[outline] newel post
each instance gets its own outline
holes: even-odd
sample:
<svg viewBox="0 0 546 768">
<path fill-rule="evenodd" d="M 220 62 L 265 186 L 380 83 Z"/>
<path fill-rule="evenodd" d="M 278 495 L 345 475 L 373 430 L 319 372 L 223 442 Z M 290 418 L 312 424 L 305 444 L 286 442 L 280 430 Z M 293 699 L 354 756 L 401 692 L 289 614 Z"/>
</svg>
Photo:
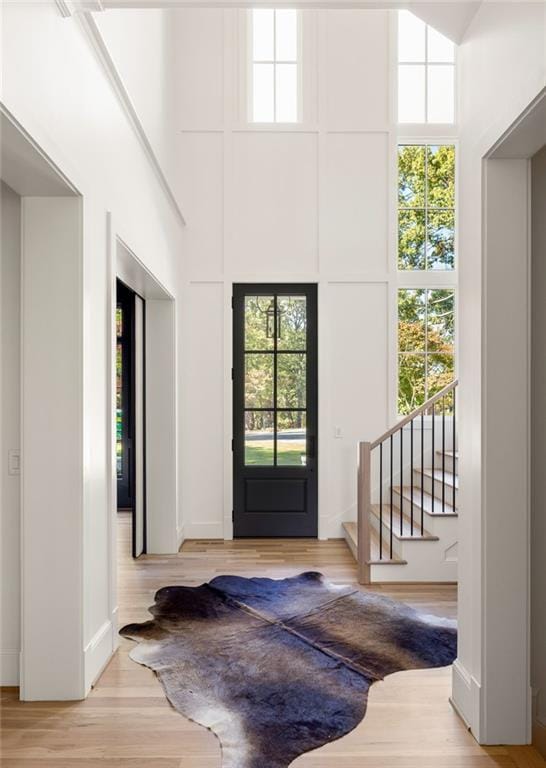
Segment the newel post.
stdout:
<svg viewBox="0 0 546 768">
<path fill-rule="evenodd" d="M 362 584 L 370 584 L 370 520 L 369 513 L 371 502 L 371 444 L 367 442 L 360 442 L 358 452 L 358 489 L 357 493 L 358 535 L 358 581 Z"/>
</svg>

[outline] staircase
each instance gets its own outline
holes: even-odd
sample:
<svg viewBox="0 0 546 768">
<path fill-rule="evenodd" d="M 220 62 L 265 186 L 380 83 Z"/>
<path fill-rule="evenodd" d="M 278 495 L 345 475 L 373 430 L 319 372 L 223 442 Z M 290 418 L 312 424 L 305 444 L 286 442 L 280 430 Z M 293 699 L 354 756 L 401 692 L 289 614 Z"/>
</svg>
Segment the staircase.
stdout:
<svg viewBox="0 0 546 768">
<path fill-rule="evenodd" d="M 458 459 L 456 425 L 456 390 L 458 381 L 454 381 L 376 440 L 359 443 L 358 489 L 358 521 L 343 523 L 345 540 L 358 563 L 359 583 L 416 581 L 423 582 L 451 582 L 457 580 L 457 525 Z"/>
</svg>

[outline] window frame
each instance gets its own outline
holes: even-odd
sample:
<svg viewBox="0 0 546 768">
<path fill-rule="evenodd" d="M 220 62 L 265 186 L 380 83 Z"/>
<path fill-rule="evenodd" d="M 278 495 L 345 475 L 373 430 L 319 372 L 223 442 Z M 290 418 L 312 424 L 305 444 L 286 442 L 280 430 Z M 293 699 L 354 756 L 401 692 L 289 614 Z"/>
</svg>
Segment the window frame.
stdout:
<svg viewBox="0 0 546 768">
<path fill-rule="evenodd" d="M 435 274 L 452 273 L 457 271 L 458 251 L 458 230 L 457 226 L 458 216 L 458 143 L 451 139 L 437 139 L 433 137 L 425 139 L 417 140 L 413 139 L 405 141 L 401 139 L 397 139 L 396 150 L 396 268 L 399 273 Z M 441 208 L 429 205 L 428 184 L 428 165 L 426 161 L 426 149 L 430 146 L 452 146 L 454 150 L 454 195 L 453 208 Z M 425 148 L 425 195 L 423 207 L 411 206 L 404 207 L 400 205 L 399 196 L 399 149 L 404 146 L 421 146 Z M 425 269 L 400 268 L 399 263 L 399 255 L 400 211 L 420 211 L 424 212 L 425 222 Z M 429 269 L 427 252 L 428 242 L 428 233 L 429 211 L 450 211 L 453 210 L 454 225 L 453 232 L 454 236 L 453 249 L 453 268 L 447 268 Z"/>
<path fill-rule="evenodd" d="M 401 414 L 398 410 L 400 359 L 404 354 L 408 356 L 412 355 L 423 356 L 425 363 L 425 403 L 432 395 L 427 392 L 428 357 L 435 354 L 434 350 L 428 351 L 428 294 L 426 298 L 425 325 L 424 331 L 425 335 L 425 346 L 422 352 L 409 350 L 401 352 L 399 346 L 399 341 L 398 328 L 399 324 L 398 303 L 398 299 L 400 291 L 418 290 L 422 290 L 427 292 L 436 290 L 451 291 L 453 295 L 453 350 L 452 354 L 453 360 L 453 379 L 457 379 L 458 337 L 458 324 L 457 320 L 458 316 L 458 291 L 456 286 L 446 286 L 440 285 L 426 286 L 421 285 L 408 287 L 398 286 L 396 290 L 396 354 L 397 358 L 396 365 L 396 405 L 397 417 L 400 419 L 404 418 L 409 414 Z M 432 421 L 432 416 L 428 415 L 428 421 Z"/>
<path fill-rule="evenodd" d="M 440 127 L 445 131 L 446 128 L 452 128 L 458 124 L 458 46 L 454 43 L 454 57 L 453 62 L 440 62 L 428 59 L 428 49 L 429 28 L 433 26 L 421 20 L 425 27 L 425 61 L 407 61 L 398 59 L 399 49 L 400 10 L 396 15 L 395 34 L 396 66 L 396 99 L 395 104 L 396 124 L 407 130 L 408 126 L 415 126 Z M 400 66 L 420 66 L 425 68 L 424 113 L 424 122 L 401 122 L 399 118 L 399 102 L 398 95 Z M 429 106 L 428 101 L 429 79 L 429 66 L 442 66 L 453 67 L 453 121 L 447 122 L 428 121 Z"/>
<path fill-rule="evenodd" d="M 459 232 L 459 178 L 460 158 L 459 141 L 450 134 L 426 135 L 415 136 L 410 133 L 396 135 L 392 145 L 392 176 L 396 181 L 391 190 L 394 212 L 392 218 L 392 242 L 390 264 L 393 279 L 389 280 L 390 286 L 389 294 L 390 340 L 390 369 L 389 410 L 394 423 L 404 418 L 398 411 L 399 364 L 398 331 L 398 289 L 454 289 L 454 378 L 458 378 L 459 344 L 459 293 L 458 288 L 459 260 L 458 256 Z M 398 151 L 401 145 L 453 145 L 455 152 L 455 189 L 454 212 L 455 216 L 454 239 L 454 268 L 450 270 L 402 270 L 398 268 Z M 430 429 L 432 421 L 432 415 L 426 415 L 424 419 L 425 428 Z"/>
<path fill-rule="evenodd" d="M 297 22 L 297 49 L 295 62 L 276 59 L 275 35 L 274 38 L 274 57 L 272 61 L 255 62 L 259 63 L 268 63 L 273 65 L 274 77 L 273 81 L 274 95 L 274 115 L 276 119 L 276 68 L 278 64 L 295 64 L 296 68 L 297 106 L 297 119 L 291 122 L 274 120 L 270 121 L 253 121 L 253 93 L 254 73 L 253 42 L 253 10 L 272 10 L 274 14 L 274 30 L 276 25 L 276 12 L 284 8 L 246 8 L 245 16 L 246 38 L 245 56 L 246 68 L 246 124 L 255 127 L 269 127 L 273 126 L 288 127 L 300 126 L 303 122 L 303 93 L 302 52 L 303 48 L 302 17 L 301 10 L 296 8 L 290 9 L 295 11 Z"/>
</svg>

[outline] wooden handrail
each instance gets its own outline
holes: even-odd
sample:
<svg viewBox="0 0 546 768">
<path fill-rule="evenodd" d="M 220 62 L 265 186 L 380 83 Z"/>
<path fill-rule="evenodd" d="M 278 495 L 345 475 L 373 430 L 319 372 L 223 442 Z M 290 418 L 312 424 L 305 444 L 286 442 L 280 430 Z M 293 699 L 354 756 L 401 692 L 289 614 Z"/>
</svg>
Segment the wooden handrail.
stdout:
<svg viewBox="0 0 546 768">
<path fill-rule="evenodd" d="M 358 539 L 357 543 L 358 581 L 362 584 L 369 584 L 371 571 L 370 566 L 371 548 L 369 518 L 369 511 L 371 500 L 371 452 L 370 443 L 360 442 L 358 449 L 358 464 L 357 523 Z"/>
<path fill-rule="evenodd" d="M 411 422 L 410 443 L 411 460 L 410 469 L 411 479 L 410 514 L 411 536 L 414 536 L 414 486 L 413 481 L 414 463 L 413 444 L 414 437 L 413 422 L 420 416 L 422 424 L 425 412 L 432 408 L 434 413 L 434 406 L 457 387 L 459 381 L 456 379 L 449 384 L 373 442 L 360 441 L 358 447 L 357 531 L 358 535 L 358 579 L 360 584 L 369 584 L 371 580 L 371 528 L 370 513 L 372 505 L 372 483 L 371 479 L 372 451 L 381 445 L 379 459 L 380 486 L 379 509 L 379 559 L 383 561 L 383 505 L 381 491 L 384 482 L 382 466 L 383 443 L 390 438 L 390 502 L 389 549 L 386 561 L 390 562 L 393 556 L 393 436 L 400 433 L 399 448 L 400 473 L 399 484 L 403 487 L 403 428 Z M 445 403 L 443 403 L 441 431 L 442 439 L 442 466 L 441 470 L 442 498 L 438 501 L 444 513 L 446 508 L 445 487 Z M 421 512 L 420 535 L 423 536 L 424 527 L 423 484 L 424 463 L 423 454 L 424 437 L 422 431 L 420 440 L 421 450 Z M 432 476 L 434 479 L 435 423 L 433 420 L 431 433 L 432 451 Z M 450 416 L 453 420 L 452 440 L 453 452 L 455 452 L 455 395 Z M 401 537 L 403 530 L 403 496 L 401 490 L 399 516 Z M 454 511 L 456 486 L 453 482 L 452 487 L 452 506 Z M 432 493 L 432 513 L 434 513 L 434 487 Z"/>
<path fill-rule="evenodd" d="M 458 385 L 458 379 L 455 379 L 449 384 L 432 397 L 401 420 L 377 439 L 370 443 L 370 451 L 378 446 L 392 435 L 396 433 L 413 420 L 426 411 Z"/>
</svg>

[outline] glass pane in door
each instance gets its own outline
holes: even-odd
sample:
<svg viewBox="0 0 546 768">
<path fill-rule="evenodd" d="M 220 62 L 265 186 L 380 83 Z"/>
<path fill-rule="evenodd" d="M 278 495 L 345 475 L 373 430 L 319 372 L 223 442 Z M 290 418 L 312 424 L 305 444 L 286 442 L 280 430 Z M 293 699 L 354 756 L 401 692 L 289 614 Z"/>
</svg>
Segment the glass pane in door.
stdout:
<svg viewBox="0 0 546 768">
<path fill-rule="evenodd" d="M 302 351 L 306 350 L 307 326 L 307 301 L 306 296 L 279 296 L 277 301 L 278 305 L 279 324 L 277 344 L 277 348 L 281 350 Z"/>
<path fill-rule="evenodd" d="M 279 411 L 277 414 L 277 466 L 306 466 L 306 445 L 307 441 L 306 422 L 306 411 Z"/>
<path fill-rule="evenodd" d="M 275 438 L 274 425 L 274 412 L 270 411 L 246 411 L 245 416 L 245 465 L 251 465 L 270 466 L 274 465 L 274 442 Z"/>
</svg>

